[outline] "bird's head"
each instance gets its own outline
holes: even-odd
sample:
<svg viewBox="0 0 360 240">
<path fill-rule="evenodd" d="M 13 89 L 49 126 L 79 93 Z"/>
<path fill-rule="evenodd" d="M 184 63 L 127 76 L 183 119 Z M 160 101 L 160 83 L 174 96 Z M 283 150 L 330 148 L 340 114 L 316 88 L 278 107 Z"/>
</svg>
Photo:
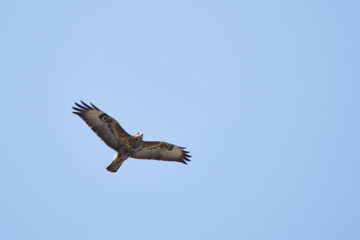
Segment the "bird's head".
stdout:
<svg viewBox="0 0 360 240">
<path fill-rule="evenodd" d="M 133 147 L 136 148 L 140 147 L 142 144 L 143 139 L 143 135 L 142 133 L 138 133 L 132 136 L 136 139 L 135 140 Z"/>
<path fill-rule="evenodd" d="M 141 138 L 141 141 L 143 137 L 143 133 L 138 133 L 134 135 L 134 137 L 139 138 Z"/>
</svg>

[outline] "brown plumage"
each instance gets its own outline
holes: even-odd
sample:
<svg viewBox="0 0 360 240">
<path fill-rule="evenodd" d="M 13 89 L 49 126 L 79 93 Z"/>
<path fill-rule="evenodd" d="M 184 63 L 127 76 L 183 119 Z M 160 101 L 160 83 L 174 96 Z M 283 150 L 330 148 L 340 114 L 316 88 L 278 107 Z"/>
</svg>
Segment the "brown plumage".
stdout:
<svg viewBox="0 0 360 240">
<path fill-rule="evenodd" d="M 187 165 L 186 161 L 190 161 L 190 157 L 189 152 L 184 150 L 185 148 L 168 143 L 159 141 L 143 141 L 143 133 L 138 133 L 131 136 L 123 129 L 117 121 L 99 109 L 91 103 L 88 105 L 80 100 L 81 104 L 75 103 L 76 107 L 72 107 L 75 111 L 73 113 L 81 117 L 94 132 L 111 148 L 117 152 L 113 161 L 106 169 L 111 172 L 116 172 L 125 160 L 130 157 L 137 159 L 144 159 L 157 160 L 181 162 Z"/>
</svg>

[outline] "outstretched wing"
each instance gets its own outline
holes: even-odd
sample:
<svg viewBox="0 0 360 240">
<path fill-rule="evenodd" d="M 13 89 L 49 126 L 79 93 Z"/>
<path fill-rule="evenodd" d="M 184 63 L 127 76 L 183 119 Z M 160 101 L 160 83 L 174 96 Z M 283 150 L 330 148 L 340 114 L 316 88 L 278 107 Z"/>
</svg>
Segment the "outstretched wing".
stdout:
<svg viewBox="0 0 360 240">
<path fill-rule="evenodd" d="M 73 113 L 81 117 L 87 124 L 108 146 L 116 151 L 118 151 L 122 145 L 130 135 L 123 129 L 117 121 L 99 109 L 94 105 L 90 103 L 91 107 L 82 101 L 79 101 L 83 104 L 81 105 L 75 102 L 76 107 L 72 108 L 77 111 L 73 112 Z"/>
<path fill-rule="evenodd" d="M 186 148 L 175 146 L 175 145 L 164 142 L 156 141 L 143 141 L 141 148 L 138 151 L 131 155 L 132 158 L 143 159 L 157 160 L 170 161 L 183 162 L 181 163 L 187 164 L 186 161 L 190 161 L 190 157 L 189 152 L 184 150 Z"/>
</svg>

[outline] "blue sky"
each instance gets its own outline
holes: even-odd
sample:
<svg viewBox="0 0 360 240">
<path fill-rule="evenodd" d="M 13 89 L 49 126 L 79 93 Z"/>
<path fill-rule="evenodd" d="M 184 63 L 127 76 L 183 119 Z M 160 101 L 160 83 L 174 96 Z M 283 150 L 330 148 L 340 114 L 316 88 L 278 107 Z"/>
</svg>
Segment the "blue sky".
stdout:
<svg viewBox="0 0 360 240">
<path fill-rule="evenodd" d="M 0 5 L 0 65 L 2 116 L 1 120 L 0 203 L 0 239 L 291 239 L 360 239 L 360 209 L 359 205 L 360 113 L 360 46 L 360 5 L 358 1 L 2 1 Z M 91 102 L 116 119 L 131 134 L 143 131 L 145 140 L 161 140 L 187 147 L 193 157 L 190 165 L 153 161 L 127 160 L 115 175 L 104 170 L 115 154 L 72 112 L 71 105 L 80 99 Z"/>
</svg>

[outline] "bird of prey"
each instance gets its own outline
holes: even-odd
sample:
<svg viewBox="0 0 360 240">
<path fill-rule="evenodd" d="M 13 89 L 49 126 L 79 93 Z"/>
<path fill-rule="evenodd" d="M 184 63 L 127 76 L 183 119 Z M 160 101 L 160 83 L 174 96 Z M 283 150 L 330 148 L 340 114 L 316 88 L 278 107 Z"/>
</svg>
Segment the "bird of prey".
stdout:
<svg viewBox="0 0 360 240">
<path fill-rule="evenodd" d="M 127 158 L 158 160 L 180 162 L 186 164 L 186 161 L 190 161 L 190 157 L 189 152 L 184 150 L 185 148 L 168 143 L 159 141 L 143 141 L 143 133 L 138 133 L 131 136 L 123 129 L 117 121 L 99 109 L 94 104 L 90 103 L 91 106 L 80 100 L 81 104 L 75 103 L 77 107 L 73 107 L 74 111 L 73 113 L 81 117 L 92 130 L 111 148 L 117 152 L 113 161 L 106 169 L 111 172 L 116 172 L 122 164 Z"/>
</svg>

